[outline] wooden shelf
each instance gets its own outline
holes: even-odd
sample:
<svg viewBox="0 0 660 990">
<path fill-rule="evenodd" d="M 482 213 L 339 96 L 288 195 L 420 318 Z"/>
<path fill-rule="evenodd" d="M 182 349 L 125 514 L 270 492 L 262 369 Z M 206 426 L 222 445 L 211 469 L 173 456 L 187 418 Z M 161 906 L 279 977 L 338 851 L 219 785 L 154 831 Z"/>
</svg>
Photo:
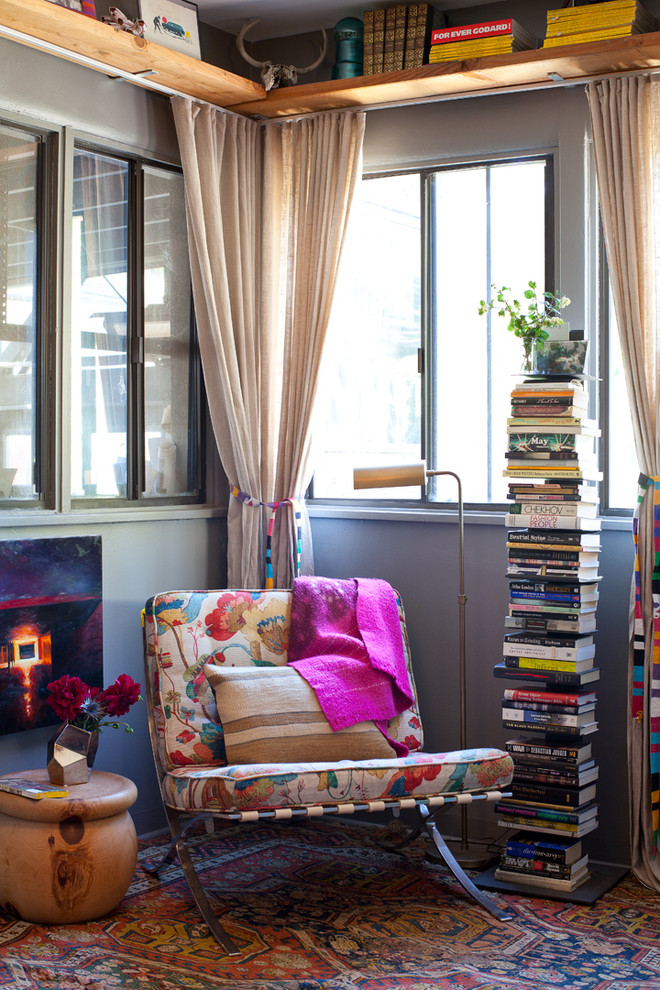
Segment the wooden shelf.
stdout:
<svg viewBox="0 0 660 990">
<path fill-rule="evenodd" d="M 25 45 L 42 49 L 44 44 L 58 46 L 57 55 L 75 61 L 90 59 L 101 64 L 89 66 L 100 71 L 107 71 L 107 67 L 129 73 L 131 81 L 138 85 L 148 84 L 135 74 L 146 73 L 161 86 L 222 107 L 263 98 L 266 93 L 262 85 L 222 69 L 125 32 L 117 31 L 112 27 L 85 15 L 45 0 L 0 0 L 0 25 L 19 35 L 5 35 Z"/>
<path fill-rule="evenodd" d="M 417 69 L 302 85 L 270 91 L 262 101 L 234 105 L 232 109 L 241 113 L 270 118 L 351 107 L 374 106 L 393 103 L 421 102 L 440 97 L 456 97 L 515 89 L 521 90 L 558 85 L 549 74 L 554 73 L 563 80 L 579 82 L 585 78 L 632 72 L 660 66 L 660 32 L 593 43 L 527 51 L 423 66 Z"/>
<path fill-rule="evenodd" d="M 660 67 L 660 32 L 592 43 L 428 65 L 411 70 L 281 88 L 267 93 L 258 83 L 151 42 L 45 0 L 0 0 L 0 35 L 26 45 L 46 50 L 55 45 L 54 54 L 104 72 L 114 68 L 135 84 L 177 92 L 248 116 L 274 118 L 344 108 L 422 102 L 434 99 L 557 86 L 557 80 L 578 83 L 585 79 Z M 149 74 L 149 79 L 142 79 L 140 73 Z"/>
</svg>

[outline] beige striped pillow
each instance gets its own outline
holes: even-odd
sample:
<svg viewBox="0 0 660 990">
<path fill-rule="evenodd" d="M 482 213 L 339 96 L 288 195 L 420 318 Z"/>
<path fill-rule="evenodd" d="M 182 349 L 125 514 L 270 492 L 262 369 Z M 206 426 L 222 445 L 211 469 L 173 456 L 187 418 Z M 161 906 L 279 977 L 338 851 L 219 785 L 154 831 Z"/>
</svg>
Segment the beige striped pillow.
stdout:
<svg viewBox="0 0 660 990">
<path fill-rule="evenodd" d="M 222 724 L 228 764 L 319 762 L 333 762 L 339 760 L 359 760 L 395 757 L 394 751 L 373 722 L 363 722 L 334 733 L 319 705 L 314 691 L 292 666 L 282 666 L 225 668 L 207 663 L 204 672 L 214 692 L 219 720 Z"/>
</svg>

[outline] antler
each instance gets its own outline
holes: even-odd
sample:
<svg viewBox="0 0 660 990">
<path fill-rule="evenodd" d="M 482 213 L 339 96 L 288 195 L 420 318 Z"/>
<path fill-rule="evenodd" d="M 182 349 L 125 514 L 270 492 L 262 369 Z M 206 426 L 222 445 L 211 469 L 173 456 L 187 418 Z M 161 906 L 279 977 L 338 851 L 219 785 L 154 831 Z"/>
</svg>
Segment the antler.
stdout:
<svg viewBox="0 0 660 990">
<path fill-rule="evenodd" d="M 267 90 L 283 81 L 295 83 L 298 75 L 307 73 L 318 67 L 325 57 L 327 50 L 327 32 L 322 28 L 323 44 L 319 55 L 315 61 L 306 67 L 299 68 L 274 63 L 269 60 L 260 61 L 247 54 L 244 44 L 244 38 L 249 29 L 262 20 L 262 18 L 255 18 L 244 22 L 237 36 L 236 44 L 240 54 L 251 65 L 261 70 L 262 77 Z"/>
</svg>

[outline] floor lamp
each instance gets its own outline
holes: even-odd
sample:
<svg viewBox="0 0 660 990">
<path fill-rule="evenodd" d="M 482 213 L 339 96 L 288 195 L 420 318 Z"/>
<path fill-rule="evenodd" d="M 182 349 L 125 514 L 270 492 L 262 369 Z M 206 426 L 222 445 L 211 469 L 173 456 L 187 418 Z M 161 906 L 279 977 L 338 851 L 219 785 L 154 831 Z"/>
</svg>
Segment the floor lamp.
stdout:
<svg viewBox="0 0 660 990">
<path fill-rule="evenodd" d="M 458 510 L 459 572 L 458 606 L 459 622 L 459 723 L 460 749 L 467 749 L 466 734 L 466 685 L 465 608 L 467 599 L 465 593 L 463 503 L 461 479 L 454 471 L 428 470 L 424 461 L 409 465 L 361 468 L 354 468 L 354 489 L 415 486 L 425 487 L 427 477 L 452 476 L 457 484 Z M 485 867 L 494 857 L 480 848 L 470 847 L 468 839 L 467 806 L 461 805 L 461 842 L 453 845 L 454 856 L 463 867 L 478 869 Z"/>
</svg>

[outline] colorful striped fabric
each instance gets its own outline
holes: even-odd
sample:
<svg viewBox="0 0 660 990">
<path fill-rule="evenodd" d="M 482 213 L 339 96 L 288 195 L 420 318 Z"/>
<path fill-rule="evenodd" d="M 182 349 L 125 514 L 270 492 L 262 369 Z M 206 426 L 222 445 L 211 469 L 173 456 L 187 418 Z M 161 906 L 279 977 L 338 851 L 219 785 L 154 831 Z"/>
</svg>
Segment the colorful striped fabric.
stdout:
<svg viewBox="0 0 660 990">
<path fill-rule="evenodd" d="M 271 512 L 267 529 L 265 555 L 265 565 L 266 577 L 265 586 L 267 590 L 272 590 L 274 586 L 272 559 L 272 537 L 276 512 L 283 506 L 290 505 L 293 512 L 295 531 L 294 548 L 295 552 L 294 559 L 294 577 L 300 577 L 302 545 L 302 512 L 299 500 L 294 497 L 289 497 L 280 501 L 264 502 L 242 491 L 235 485 L 230 483 L 230 493 L 245 505 L 268 508 Z"/>
<path fill-rule="evenodd" d="M 635 545 L 635 604 L 633 646 L 633 679 L 631 716 L 640 721 L 648 713 L 649 723 L 649 767 L 651 779 L 651 811 L 654 849 L 657 850 L 660 830 L 660 478 L 641 474 L 639 480 L 638 502 L 633 520 L 633 537 Z M 653 638 L 647 713 L 645 712 L 645 637 L 644 633 L 645 617 L 643 613 L 642 594 L 638 540 L 640 507 L 647 493 L 652 488 L 653 494 L 653 562 L 651 594 L 653 611 L 652 620 Z"/>
</svg>

